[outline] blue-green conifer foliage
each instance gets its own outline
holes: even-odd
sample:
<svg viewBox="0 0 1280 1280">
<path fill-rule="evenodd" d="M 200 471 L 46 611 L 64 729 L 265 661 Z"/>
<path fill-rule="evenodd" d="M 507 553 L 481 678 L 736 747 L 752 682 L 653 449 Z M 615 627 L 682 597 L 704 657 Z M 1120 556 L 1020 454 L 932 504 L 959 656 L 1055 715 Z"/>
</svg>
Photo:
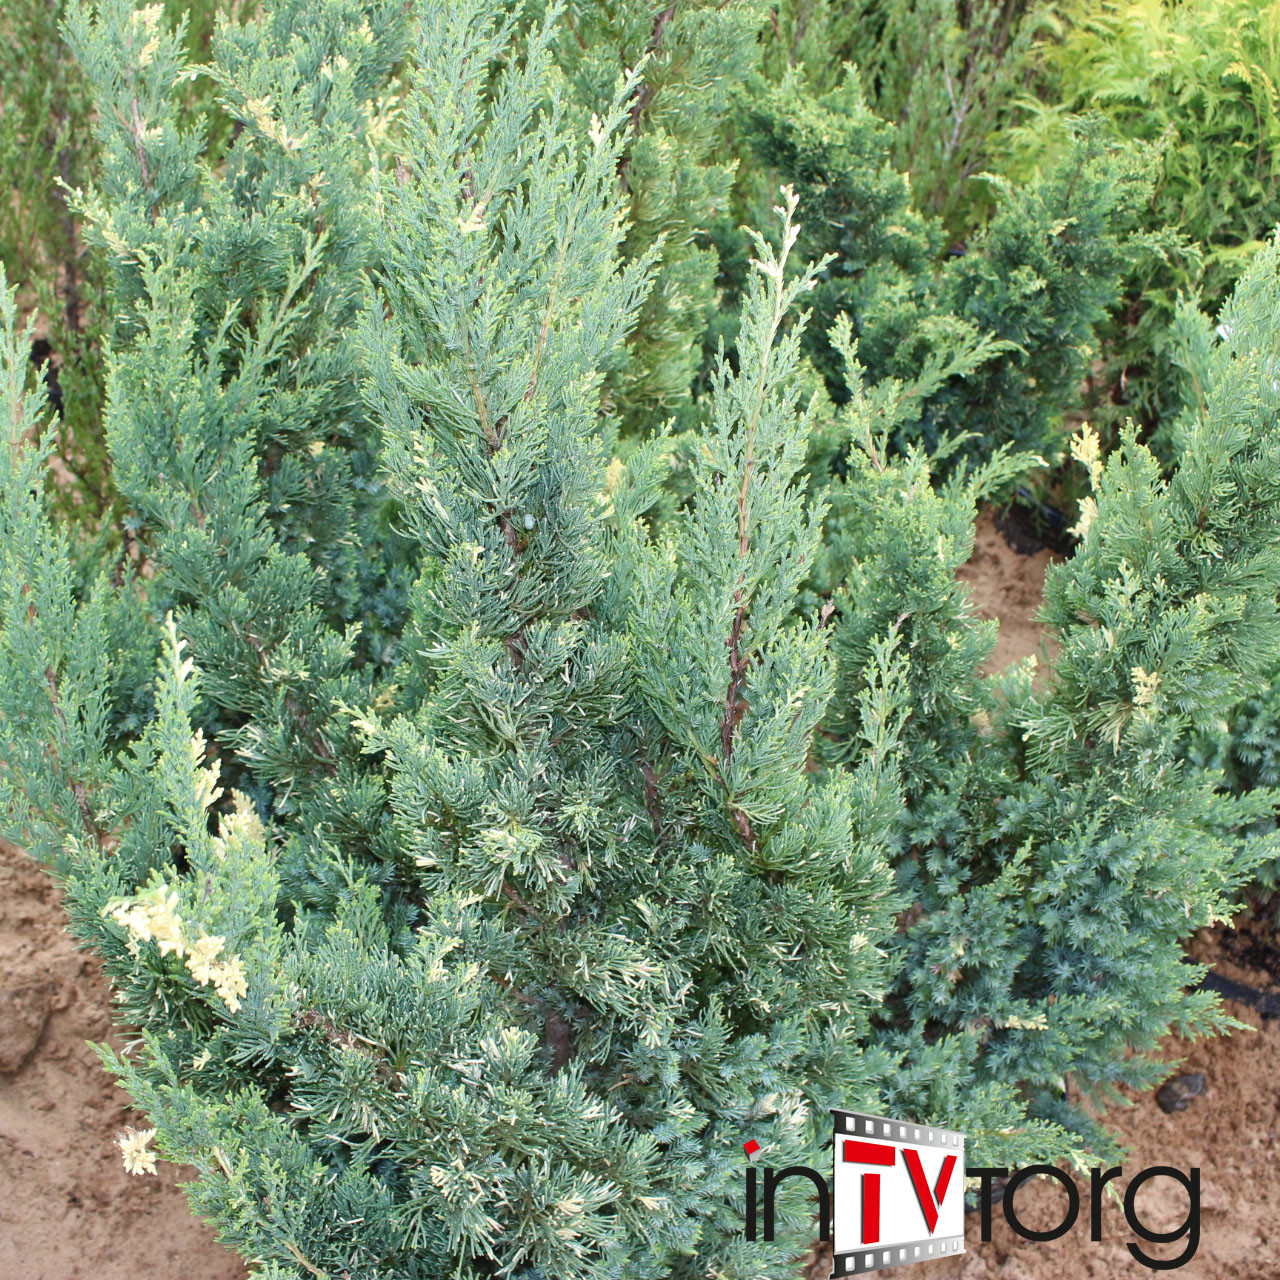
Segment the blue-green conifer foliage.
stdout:
<svg viewBox="0 0 1280 1280">
<path fill-rule="evenodd" d="M 125 517 L 118 540 L 95 543 L 44 494 L 55 436 L 10 284 L 0 281 L 0 814 L 3 832 L 61 875 L 74 934 L 102 955 L 128 1048 L 101 1054 L 155 1128 L 159 1153 L 197 1168 L 191 1202 L 261 1277 L 679 1279 L 792 1275 L 814 1227 L 804 1194 L 783 1195 L 776 1243 L 744 1238 L 742 1142 L 755 1137 L 775 1165 L 824 1165 L 828 1106 L 855 1106 L 954 1125 L 986 1163 L 1080 1159 L 1111 1144 L 1094 1117 L 1115 1086 L 1151 1084 L 1161 1036 L 1228 1024 L 1181 949 L 1276 852 L 1271 790 L 1233 793 L 1209 743 L 1280 664 L 1280 433 L 1274 372 L 1280 335 L 1280 244 L 1261 252 L 1216 325 L 1184 307 L 1176 335 L 1194 391 L 1167 471 L 1130 430 L 1109 458 L 1087 427 L 1068 446 L 1088 485 L 1074 557 L 1050 572 L 1043 613 L 1060 656 L 983 676 L 995 637 L 954 575 L 972 551 L 976 505 L 1025 473 L 1058 414 L 1123 246 L 1111 219 L 1142 187 L 1127 158 L 1081 132 L 1073 168 L 1009 198 L 968 260 L 936 266 L 937 226 L 915 213 L 853 79 L 815 96 L 787 69 L 746 117 L 769 164 L 799 170 L 794 190 L 769 167 L 737 189 L 758 227 L 699 241 L 694 219 L 729 207 L 740 109 L 690 50 L 704 27 L 748 61 L 756 8 L 616 13 L 462 0 L 278 0 L 220 24 L 202 68 L 153 6 L 76 3 L 65 29 L 95 96 L 101 173 L 73 197 L 109 280 L 104 437 Z M 825 192 L 814 185 L 824 123 L 862 141 Z M 1074 174 L 1098 199 L 1064 222 Z M 733 252 L 717 315 L 712 259 Z M 183 86 L 198 75 L 214 86 L 193 112 Z M 615 27 L 640 54 L 616 66 Z M 853 218 L 864 196 L 884 217 Z"/>
</svg>

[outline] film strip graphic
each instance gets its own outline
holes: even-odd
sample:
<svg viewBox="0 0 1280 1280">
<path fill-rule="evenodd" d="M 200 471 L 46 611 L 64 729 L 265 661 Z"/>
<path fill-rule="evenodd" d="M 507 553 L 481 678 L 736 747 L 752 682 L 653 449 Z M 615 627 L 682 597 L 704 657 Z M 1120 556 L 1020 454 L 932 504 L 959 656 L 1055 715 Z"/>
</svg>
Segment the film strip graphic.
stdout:
<svg viewBox="0 0 1280 1280">
<path fill-rule="evenodd" d="M 833 1277 L 838 1278 L 963 1253 L 964 1135 L 958 1131 L 833 1108 Z"/>
<path fill-rule="evenodd" d="M 837 1277 L 863 1274 L 887 1267 L 931 1260 L 946 1256 L 953 1256 L 965 1252 L 963 1235 L 896 1245 L 886 1249 L 876 1246 L 871 1249 L 835 1255 L 832 1276 Z"/>
</svg>

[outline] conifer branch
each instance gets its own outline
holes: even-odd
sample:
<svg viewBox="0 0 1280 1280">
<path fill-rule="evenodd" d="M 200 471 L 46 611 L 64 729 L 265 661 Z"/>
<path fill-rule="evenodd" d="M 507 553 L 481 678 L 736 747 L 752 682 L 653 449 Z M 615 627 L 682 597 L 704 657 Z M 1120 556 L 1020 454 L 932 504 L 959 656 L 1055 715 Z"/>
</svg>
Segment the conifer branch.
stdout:
<svg viewBox="0 0 1280 1280">
<path fill-rule="evenodd" d="M 769 254 L 759 267 L 767 280 L 771 307 L 761 334 L 753 338 L 758 363 L 743 432 L 741 475 L 737 493 L 737 552 L 742 568 L 732 596 L 733 618 L 726 643 L 730 676 L 724 699 L 720 730 L 722 766 L 729 763 L 738 727 L 750 708 L 741 691 L 754 656 L 741 652 L 751 603 L 745 581 L 745 568 L 751 549 L 751 489 L 756 463 L 756 435 L 772 376 L 771 363 L 778 334 L 792 297 L 785 286 L 787 260 L 800 232 L 792 219 L 799 200 L 792 188 L 784 188 L 784 205 L 776 210 L 783 218 L 781 250 L 776 256 Z M 758 838 L 748 817 L 740 808 L 731 807 L 730 817 L 749 848 L 755 850 Z"/>
<path fill-rule="evenodd" d="M 59 755 L 56 745 L 51 743 L 49 749 L 56 768 L 63 774 L 66 784 L 74 796 L 85 831 L 99 848 L 106 848 L 106 834 L 95 820 L 85 787 L 81 782 L 66 776 L 66 772 L 59 760 Z M 52 666 L 48 666 L 45 671 L 50 703 L 61 729 L 64 744 L 69 741 L 70 732 L 65 713 L 61 705 L 56 674 Z M 34 605 L 30 614 L 35 622 Z"/>
</svg>

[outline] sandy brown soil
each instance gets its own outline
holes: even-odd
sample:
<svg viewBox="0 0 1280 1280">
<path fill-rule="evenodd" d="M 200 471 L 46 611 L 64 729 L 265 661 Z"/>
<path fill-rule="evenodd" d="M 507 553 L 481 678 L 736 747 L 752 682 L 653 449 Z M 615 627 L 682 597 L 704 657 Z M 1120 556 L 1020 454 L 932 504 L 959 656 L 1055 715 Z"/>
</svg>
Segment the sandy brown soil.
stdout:
<svg viewBox="0 0 1280 1280">
<path fill-rule="evenodd" d="M 109 1040 L 108 989 L 93 959 L 78 951 L 66 930 L 57 887 L 19 851 L 0 842 L 0 1280 L 240 1280 L 246 1270 L 190 1212 L 178 1184 L 193 1172 L 161 1163 L 159 1176 L 128 1176 L 113 1140 L 128 1122 L 143 1127 L 85 1042 Z"/>
<path fill-rule="evenodd" d="M 244 1269 L 190 1213 L 177 1185 L 189 1172 L 161 1164 L 161 1176 L 130 1177 L 123 1169 L 113 1137 L 128 1122 L 138 1123 L 84 1041 L 109 1038 L 108 991 L 93 961 L 76 950 L 65 930 L 56 887 L 18 851 L 0 843 L 0 1280 L 244 1280 Z M 1258 1029 L 1192 1046 L 1169 1040 L 1166 1056 L 1207 1075 L 1209 1091 L 1182 1112 L 1165 1116 L 1150 1094 L 1110 1114 L 1109 1123 L 1132 1152 L 1124 1164 L 1129 1172 L 1157 1163 L 1202 1169 L 1202 1235 L 1197 1256 L 1175 1274 L 1188 1280 L 1280 1280 L 1280 1021 L 1264 1022 L 1246 1007 L 1229 1003 L 1231 1012 Z M 978 1218 L 968 1218 L 969 1253 L 961 1259 L 892 1272 L 925 1280 L 1123 1280 L 1151 1275 L 1125 1249 L 1133 1238 L 1118 1207 L 1107 1201 L 1101 1242 L 1088 1240 L 1089 1197 L 1085 1186 L 1077 1226 L 1058 1241 L 1037 1244 L 1016 1239 L 996 1206 L 992 1242 L 977 1244 Z M 1010 549 L 988 515 L 982 516 L 974 558 L 961 572 L 984 615 L 1004 620 L 992 670 L 1040 649 L 1040 632 L 1033 619 L 1050 553 L 1022 557 Z M 1192 949 L 1226 975 L 1259 987 L 1273 982 L 1268 973 L 1242 963 L 1232 939 L 1206 934 Z M 1185 1193 L 1167 1184 L 1152 1183 L 1138 1201 L 1144 1223 L 1177 1227 L 1185 1214 Z M 1056 1184 L 1030 1184 L 1017 1193 L 1018 1216 L 1031 1228 L 1055 1225 L 1062 1193 Z M 1148 1245 L 1149 1252 L 1176 1253 L 1180 1246 Z"/>
<path fill-rule="evenodd" d="M 1042 597 L 1046 569 L 1060 556 L 1046 549 L 1031 555 L 1023 555 L 1012 549 L 1001 532 L 996 528 L 991 510 L 986 508 L 979 516 L 973 555 L 968 563 L 959 569 L 957 576 L 970 586 L 978 615 L 985 619 L 999 618 L 1000 630 L 996 646 L 984 669 L 990 673 L 1001 670 L 1017 659 L 1034 654 L 1042 672 L 1046 670 L 1042 642 L 1047 649 L 1050 663 L 1057 654 L 1058 645 L 1034 619 Z"/>
</svg>

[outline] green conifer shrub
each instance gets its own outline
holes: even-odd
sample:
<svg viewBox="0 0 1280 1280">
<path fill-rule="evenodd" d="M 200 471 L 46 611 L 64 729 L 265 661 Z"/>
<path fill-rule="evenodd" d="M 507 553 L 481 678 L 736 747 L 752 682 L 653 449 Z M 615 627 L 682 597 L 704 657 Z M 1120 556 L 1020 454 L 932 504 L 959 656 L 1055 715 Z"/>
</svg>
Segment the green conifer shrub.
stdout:
<svg viewBox="0 0 1280 1280">
<path fill-rule="evenodd" d="M 198 1168 L 192 1203 L 262 1276 L 781 1277 L 811 1233 L 806 1201 L 786 1200 L 782 1242 L 743 1239 L 740 1142 L 755 1135 L 777 1163 L 821 1164 L 827 1105 L 865 1105 L 962 1126 L 985 1162 L 1057 1160 L 1108 1147 L 1090 1109 L 1115 1083 L 1150 1083 L 1160 1035 L 1227 1024 L 1179 948 L 1276 849 L 1271 792 L 1227 793 L 1220 769 L 1185 756 L 1280 660 L 1276 357 L 1280 244 L 1243 279 L 1220 335 L 1188 311 L 1183 336 L 1203 394 L 1179 434 L 1182 463 L 1169 477 L 1130 432 L 1109 460 L 1088 432 L 1073 447 L 1090 480 L 1076 557 L 1050 577 L 1045 610 L 1063 649 L 1045 685 L 1025 666 L 990 680 L 977 674 L 994 638 L 953 576 L 971 549 L 975 504 L 1025 469 L 1029 455 L 988 448 L 976 467 L 954 439 L 926 452 L 917 423 L 960 366 L 997 355 L 980 325 L 929 351 L 907 377 L 860 368 L 855 313 L 841 308 L 824 350 L 850 384 L 834 408 L 804 360 L 811 321 L 795 312 L 837 262 L 797 270 L 804 194 L 783 197 L 780 249 L 755 236 L 731 353 L 719 352 L 694 410 L 685 503 L 662 497 L 676 440 L 653 424 L 619 456 L 610 393 L 666 247 L 627 245 L 631 193 L 618 180 L 644 72 L 621 75 L 592 114 L 562 64 L 563 12 L 424 0 L 413 39 L 399 3 L 281 0 L 215 33 L 208 76 L 234 126 L 216 163 L 206 160 L 218 118 L 186 114 L 175 95 L 194 67 L 154 14 L 111 0 L 68 24 L 98 102 L 103 178 L 78 199 L 112 274 L 106 434 L 137 554 L 84 575 L 40 482 L 53 443 L 7 284 L 0 286 L 0 357 L 7 425 L 0 465 L 0 797 L 3 831 L 60 872 L 75 934 L 99 951 L 135 1044 L 107 1061 L 154 1124 L 160 1153 Z M 901 210 L 901 183 L 873 168 Z"/>
<path fill-rule="evenodd" d="M 991 195 L 976 178 L 991 166 L 991 140 L 999 138 L 1036 71 L 1029 55 L 1036 36 L 1059 29 L 1052 6 L 1026 0 L 979 3 L 961 0 L 781 0 L 774 23 L 776 38 L 766 55 L 779 77 L 786 64 L 803 67 L 810 84 L 820 93 L 836 88 L 843 63 L 856 64 L 868 102 L 879 116 L 896 127 L 892 136 L 895 167 L 909 175 L 917 209 L 941 220 L 950 238 L 958 240 L 980 223 L 991 209 Z"/>
<path fill-rule="evenodd" d="M 1129 428 L 1118 451 L 1104 461 L 1096 434 L 1084 431 L 1072 449 L 1091 477 L 1074 558 L 1049 571 L 1043 614 L 1062 646 L 1047 683 L 1037 687 L 1027 666 L 983 682 L 974 670 L 995 637 L 979 623 L 953 572 L 971 552 L 974 500 L 1019 461 L 1000 457 L 982 471 L 929 487 L 929 461 L 917 451 L 895 461 L 884 448 L 902 387 L 855 388 L 842 429 L 855 440 L 848 475 L 830 488 L 826 549 L 815 579 L 835 607 L 841 677 L 828 716 L 827 754 L 838 760 L 857 717 L 853 708 L 872 637 L 898 627 L 909 659 L 913 714 L 902 734 L 906 810 L 897 875 L 915 918 L 898 940 L 904 968 L 885 1008 L 888 1044 L 901 1035 L 909 1061 L 940 1057 L 939 1035 L 961 1036 L 952 1070 L 935 1069 L 951 1085 L 966 1072 L 989 1089 L 1015 1079 L 1030 1098 L 1029 1114 L 1056 1121 L 1096 1149 L 1104 1141 L 1088 1112 L 1116 1083 L 1147 1085 L 1168 1067 L 1149 1056 L 1169 1025 L 1196 1031 L 1224 1024 L 1209 993 L 1188 991 L 1203 971 L 1182 961 L 1181 942 L 1193 929 L 1230 916 L 1237 891 L 1276 857 L 1275 793 L 1262 788 L 1232 796 L 1220 767 L 1187 754 L 1187 740 L 1219 730 L 1241 697 L 1265 691 L 1280 637 L 1276 614 L 1280 572 L 1276 345 L 1280 338 L 1280 242 L 1275 242 L 1244 276 L 1215 336 L 1206 319 L 1187 308 L 1179 321 L 1200 399 L 1180 428 L 1180 463 L 1170 477 Z M 926 1073 L 916 1077 L 919 1089 L 944 1089 Z"/>
<path fill-rule="evenodd" d="M 1129 232 L 1150 189 L 1150 156 L 1107 142 L 1090 122 L 1077 120 L 1072 146 L 1059 164 L 1041 180 L 1021 187 L 995 179 L 996 210 L 959 253 L 945 256 L 942 224 L 913 207 L 909 181 L 892 163 L 894 129 L 871 110 L 853 67 L 834 88 L 817 93 L 799 68 L 789 69 L 777 85 L 758 80 L 744 99 L 743 127 L 759 163 L 795 186 L 800 197 L 801 249 L 812 257 L 835 254 L 815 296 L 810 349 L 834 396 L 842 397 L 841 362 L 827 336 L 837 317 L 849 317 L 867 379 L 930 383 L 929 394 L 915 397 L 917 413 L 897 419 L 894 444 L 920 439 L 932 451 L 946 438 L 972 432 L 969 451 L 987 457 L 1002 443 L 1051 455 L 1061 447 L 1056 429 L 1064 412 L 1075 403 L 1092 355 L 1095 331 L 1115 303 L 1133 246 Z"/>
<path fill-rule="evenodd" d="M 1144 229 L 1165 232 L 1163 250 L 1135 260 L 1125 282 L 1123 301 L 1104 332 L 1106 364 L 1099 377 L 1099 391 L 1116 402 L 1115 416 L 1134 415 L 1148 428 L 1169 424 L 1178 412 L 1180 380 L 1170 334 L 1180 296 L 1186 291 L 1211 310 L 1221 305 L 1247 263 L 1280 220 L 1280 109 L 1275 92 L 1280 79 L 1280 15 L 1264 0 L 1224 0 L 1215 4 L 1163 3 L 1159 0 L 1107 0 L 1064 7 L 1065 34 L 1037 46 L 1036 98 L 1022 122 L 993 141 L 996 168 L 1021 180 L 1061 148 L 1063 118 L 1078 109 L 1099 109 L 1115 137 L 1158 145 L 1160 158 L 1151 200 L 1142 212 Z"/>
<path fill-rule="evenodd" d="M 1108 4 L 1075 13 L 1065 39 L 1043 47 L 1039 102 L 1023 127 L 1011 131 L 1007 140 L 1015 161 L 1007 170 L 1054 149 L 1060 113 L 1086 98 L 1098 103 L 1115 135 L 1159 142 L 1161 165 L 1144 225 L 1176 227 L 1183 241 L 1177 251 L 1141 258 L 1126 280 L 1123 302 L 1102 333 L 1105 362 L 1098 388 L 1119 405 L 1110 412 L 1139 415 L 1163 461 L 1174 465 L 1184 454 L 1183 416 L 1192 421 L 1206 410 L 1203 389 L 1214 381 L 1201 346 L 1189 342 L 1188 320 L 1177 312 L 1180 298 L 1190 295 L 1211 312 L 1218 307 L 1280 218 L 1277 184 L 1280 135 L 1274 89 L 1278 73 L 1275 9 L 1243 0 L 1221 5 Z M 1280 714 L 1275 675 L 1266 688 L 1254 691 L 1191 747 L 1194 755 L 1215 759 L 1236 789 L 1276 785 Z M 1275 879 L 1273 863 L 1260 872 L 1268 883 Z"/>
<path fill-rule="evenodd" d="M 786 1251 L 740 1237 L 740 1142 L 745 1127 L 784 1159 L 817 1161 L 827 1106 L 865 1091 L 867 1022 L 883 976 L 892 879 L 885 859 L 899 784 L 892 662 L 886 650 L 865 696 L 865 750 L 848 771 L 820 779 L 805 770 L 816 726 L 833 691 L 822 630 L 793 614 L 820 532 L 803 480 L 808 423 L 799 329 L 784 322 L 811 280 L 761 240 L 759 282 L 747 290 L 738 368 L 719 365 L 688 512 L 654 532 L 644 516 L 668 447 L 659 438 L 619 471 L 599 407 L 603 371 L 619 352 L 654 267 L 653 256 L 619 267 L 624 226 L 615 170 L 625 143 L 634 77 L 585 136 L 551 56 L 551 25 L 512 52 L 512 25 L 479 3 L 423 5 L 404 156 L 381 186 L 373 241 L 381 298 L 366 312 L 366 416 L 377 424 L 405 538 L 422 566 L 398 663 L 364 662 L 325 585 L 356 573 L 331 547 L 296 550 L 261 466 L 277 396 L 309 455 L 309 433 L 329 426 L 331 381 L 310 396 L 304 350 L 283 361 L 269 325 L 320 269 L 290 182 L 276 188 L 284 245 L 302 245 L 303 272 L 281 253 L 278 292 L 234 326 L 219 321 L 228 292 L 205 280 L 165 218 L 200 231 L 200 204 L 222 205 L 208 232 L 239 240 L 235 202 L 293 155 L 284 139 L 325 122 L 275 117 L 276 147 L 204 189 L 191 141 L 158 128 L 145 165 L 119 154 L 120 192 L 85 198 L 114 251 L 138 335 L 114 355 L 108 383 L 111 440 L 156 547 L 155 579 L 113 582 L 107 570 L 79 596 L 63 534 L 40 508 L 37 477 L 49 441 L 24 373 L 8 292 L 4 363 L 11 429 L 4 457 L 4 546 L 28 548 L 0 574 L 1 788 L 9 830 L 66 876 L 77 934 L 101 950 L 122 1018 L 143 1029 L 134 1051 L 106 1056 L 157 1129 L 165 1156 L 192 1161 L 202 1176 L 191 1195 L 225 1240 L 268 1276 L 625 1275 L 785 1273 Z M 295 11 L 285 56 L 270 12 L 261 28 L 220 34 L 230 102 L 239 101 L 241 77 L 272 90 L 273 104 L 317 83 L 297 70 L 321 59 L 299 34 Z M 126 77 L 119 36 L 137 21 L 123 8 L 72 34 L 108 90 Z M 340 1 L 315 16 L 318 42 L 372 44 Z M 113 712 L 115 682 L 135 681 L 155 700 L 141 725 Z M 155 430 L 160 395 L 177 413 L 183 447 Z M 156 87 L 177 71 L 177 52 L 162 36 Z M 807 1239 L 807 1205 L 788 1205 L 789 1239 Z M 328 320 L 331 301 L 296 318 L 302 331 Z M 276 625 L 277 647 L 258 654 L 258 627 Z"/>
<path fill-rule="evenodd" d="M 91 239 L 109 261 L 113 330 L 104 429 L 127 519 L 117 579 L 145 565 L 156 574 L 146 591 L 152 613 L 178 608 L 194 657 L 206 668 L 207 730 L 217 740 L 235 741 L 258 759 L 257 786 L 271 785 L 276 807 L 297 804 L 316 760 L 337 768 L 326 732 L 328 681 L 342 688 L 343 629 L 365 627 L 362 655 L 380 662 L 408 591 L 394 537 L 372 535 L 387 501 L 375 471 L 375 439 L 363 416 L 351 333 L 363 296 L 363 272 L 372 264 L 368 203 L 357 194 L 386 139 L 391 71 L 404 54 L 406 25 L 399 4 L 289 1 L 246 23 L 224 20 L 214 36 L 208 77 L 217 85 L 220 111 L 236 123 L 225 149 L 210 146 L 220 119 L 203 113 L 188 121 L 180 88 L 194 74 L 180 28 L 165 28 L 158 11 L 109 0 L 95 18 L 82 6 L 69 13 L 68 36 L 96 93 L 102 183 L 76 195 Z M 137 726 L 136 697 L 124 723 Z"/>
<path fill-rule="evenodd" d="M 834 393 L 841 394 L 838 366 L 824 335 L 838 313 L 854 316 L 863 361 L 872 376 L 916 377 L 940 350 L 951 373 L 921 405 L 921 421 L 902 424 L 902 438 L 922 437 L 935 447 L 948 431 L 972 431 L 980 454 L 1007 440 L 1053 453 L 1060 443 L 1051 428 L 1076 395 L 1088 368 L 1095 328 L 1113 305 L 1132 246 L 1127 235 L 1150 180 L 1145 158 L 1102 142 L 1095 131 L 1079 125 L 1076 149 L 1041 180 L 1022 188 L 975 180 L 978 140 L 945 150 L 936 182 L 922 190 L 919 171 L 905 172 L 916 149 L 930 146 L 914 105 L 888 122 L 869 106 L 859 85 L 869 76 L 885 90 L 883 58 L 862 78 L 838 60 L 852 50 L 874 61 L 868 33 L 887 24 L 903 38 L 917 27 L 927 50 L 900 51 L 902 64 L 938 59 L 938 86 L 952 73 L 967 79 L 962 94 L 989 105 L 1009 95 L 982 87 L 995 68 L 1015 66 L 1035 24 L 1018 13 L 974 14 L 943 36 L 942 12 L 889 14 L 821 5 L 782 5 L 764 21 L 758 5 L 628 5 L 571 9 L 556 48 L 579 102 L 592 107 L 604 99 L 610 76 L 646 57 L 646 84 L 632 113 L 631 141 L 621 167 L 632 222 L 623 251 L 633 259 L 660 241 L 662 266 L 628 345 L 629 359 L 608 381 L 626 435 L 640 434 L 671 412 L 687 422 L 690 389 L 706 389 L 719 337 L 730 342 L 751 248 L 739 224 L 764 225 L 780 180 L 800 192 L 805 256 L 836 255 L 814 301 L 817 320 L 806 340 Z M 934 211 L 945 184 L 945 207 L 975 229 L 963 258 L 944 256 L 949 231 Z M 712 309 L 718 267 L 722 304 Z M 907 143 L 905 131 L 919 124 L 922 134 Z"/>
<path fill-rule="evenodd" d="M 14 0 L 0 17 L 0 169 L 13 186 L 0 206 L 0 260 L 11 279 L 25 286 L 19 297 L 24 309 L 36 308 L 47 329 L 32 354 L 35 360 L 48 361 L 51 398 L 59 416 L 56 481 L 50 491 L 67 511 L 91 528 L 100 524 L 114 505 L 115 494 L 101 431 L 104 372 L 102 342 L 110 308 L 105 298 L 106 278 L 100 257 L 87 250 L 80 221 L 67 193 L 96 174 L 99 158 L 92 120 L 92 89 L 61 33 L 66 5 L 39 0 Z M 211 0 L 180 4 L 169 0 L 162 8 L 171 23 L 181 17 L 192 57 L 203 55 L 217 7 Z M 193 109 L 201 94 L 185 86 L 186 109 Z"/>
</svg>

